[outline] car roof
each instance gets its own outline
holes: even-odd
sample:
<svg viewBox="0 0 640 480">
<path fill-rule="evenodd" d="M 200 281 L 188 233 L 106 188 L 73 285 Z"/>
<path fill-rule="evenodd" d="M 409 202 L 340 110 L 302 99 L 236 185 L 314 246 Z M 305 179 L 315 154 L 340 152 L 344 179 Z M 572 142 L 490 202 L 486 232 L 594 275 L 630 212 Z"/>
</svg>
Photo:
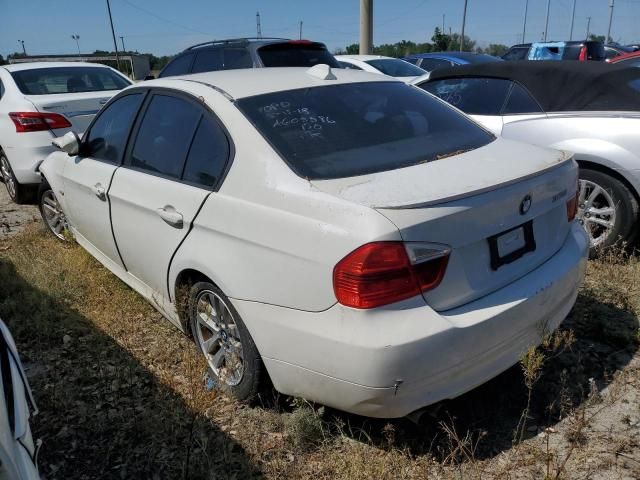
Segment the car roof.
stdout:
<svg viewBox="0 0 640 480">
<path fill-rule="evenodd" d="M 10 72 L 35 69 L 63 67 L 94 67 L 111 68 L 100 63 L 81 62 L 69 61 L 67 62 L 26 62 L 2 65 L 4 66 L 1 66 Z"/>
<path fill-rule="evenodd" d="M 432 71 L 428 81 L 432 81 L 450 78 L 475 77 L 483 77 L 505 79 L 515 81 L 526 87 L 545 111 L 640 111 L 640 92 L 628 84 L 640 79 L 640 69 L 612 65 L 604 62 L 552 61 L 512 61 L 510 62 L 496 62 L 439 69 Z M 569 88 L 558 87 L 566 84 Z"/>
<path fill-rule="evenodd" d="M 332 80 L 324 80 L 312 74 L 319 71 L 319 64 L 314 67 L 276 67 L 256 69 L 246 69 L 224 70 L 166 77 L 155 80 L 151 80 L 136 84 L 135 86 L 151 86 L 177 88 L 179 83 L 188 82 L 194 82 L 207 85 L 221 91 L 232 98 L 236 99 L 280 91 L 325 86 L 358 82 L 400 82 L 397 79 L 363 71 L 335 68 L 330 70 L 336 78 Z"/>
<path fill-rule="evenodd" d="M 215 40 L 204 42 L 190 46 L 185 49 L 181 53 L 197 50 L 210 48 L 214 49 L 223 48 L 231 46 L 235 47 L 242 46 L 249 46 L 258 47 L 268 45 L 281 43 L 306 44 L 316 46 L 322 46 L 326 47 L 323 43 L 305 39 L 296 40 L 294 39 L 274 37 L 247 37 L 245 38 L 238 38 Z"/>
<path fill-rule="evenodd" d="M 346 54 L 348 55 L 336 55 L 335 58 L 339 60 L 342 59 L 347 59 L 364 61 L 380 59 L 390 59 L 394 60 L 394 58 L 392 57 L 376 55 L 350 55 Z"/>
<path fill-rule="evenodd" d="M 613 58 L 609 60 L 609 63 L 613 64 L 629 59 L 636 58 L 640 57 L 640 50 L 623 54 Z"/>
</svg>

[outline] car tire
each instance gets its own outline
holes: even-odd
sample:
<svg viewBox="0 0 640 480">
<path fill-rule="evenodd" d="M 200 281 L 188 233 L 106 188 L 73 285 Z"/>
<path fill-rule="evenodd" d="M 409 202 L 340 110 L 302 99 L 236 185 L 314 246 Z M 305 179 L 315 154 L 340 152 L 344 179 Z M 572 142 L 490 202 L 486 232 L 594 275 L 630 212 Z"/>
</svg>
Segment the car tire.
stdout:
<svg viewBox="0 0 640 480">
<path fill-rule="evenodd" d="M 634 195 L 622 181 L 612 176 L 597 170 L 582 168 L 579 173 L 580 189 L 580 194 L 578 218 L 589 234 L 591 243 L 590 252 L 590 257 L 595 257 L 600 252 L 616 244 L 632 245 L 635 241 L 637 235 L 638 203 Z M 612 223 L 611 215 L 595 215 L 595 211 L 604 211 L 611 206 L 616 210 Z M 607 234 L 603 233 L 607 227 L 602 227 L 598 222 L 603 220 L 612 225 Z M 597 193 L 598 186 L 602 190 Z"/>
<path fill-rule="evenodd" d="M 68 241 L 67 235 L 68 229 L 66 217 L 59 204 L 53 190 L 45 180 L 39 187 L 37 198 L 38 198 L 38 206 L 43 222 L 51 233 L 57 238 L 62 241 Z"/>
<path fill-rule="evenodd" d="M 30 200 L 32 192 L 25 186 L 20 184 L 17 180 L 14 174 L 11 166 L 5 153 L 0 150 L 0 176 L 1 176 L 11 200 L 17 204 L 22 204 L 26 203 Z"/>
<path fill-rule="evenodd" d="M 209 368 L 209 378 L 222 390 L 226 391 L 239 401 L 250 402 L 259 394 L 265 372 L 261 358 L 253 340 L 242 319 L 225 294 L 217 287 L 211 283 L 202 281 L 194 284 L 190 289 L 189 302 L 189 326 L 195 342 L 206 358 Z M 238 351 L 241 355 L 242 373 L 238 376 Z"/>
</svg>

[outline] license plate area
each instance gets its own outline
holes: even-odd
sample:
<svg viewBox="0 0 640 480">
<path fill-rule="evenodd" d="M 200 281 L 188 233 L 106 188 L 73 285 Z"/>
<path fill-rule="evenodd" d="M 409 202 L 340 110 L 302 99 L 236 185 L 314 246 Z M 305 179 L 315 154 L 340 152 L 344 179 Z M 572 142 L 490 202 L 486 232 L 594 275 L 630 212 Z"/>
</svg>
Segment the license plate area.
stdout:
<svg viewBox="0 0 640 480">
<path fill-rule="evenodd" d="M 490 237 L 488 239 L 490 251 L 491 265 L 492 270 L 497 270 L 502 266 L 511 263 L 515 261 L 527 253 L 536 250 L 536 245 L 533 232 L 533 220 L 530 221 Z"/>
</svg>

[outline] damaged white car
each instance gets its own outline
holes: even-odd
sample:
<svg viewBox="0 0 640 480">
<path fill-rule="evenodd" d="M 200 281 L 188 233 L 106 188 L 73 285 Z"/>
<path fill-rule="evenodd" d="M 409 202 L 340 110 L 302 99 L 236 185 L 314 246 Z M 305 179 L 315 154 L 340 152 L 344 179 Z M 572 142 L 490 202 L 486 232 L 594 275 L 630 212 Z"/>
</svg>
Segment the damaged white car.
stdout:
<svg viewBox="0 0 640 480">
<path fill-rule="evenodd" d="M 371 417 L 401 417 L 432 403 L 462 394 L 510 367 L 529 346 L 539 342 L 543 333 L 555 329 L 571 309 L 584 274 L 588 239 L 576 221 L 577 165 L 568 154 L 498 138 L 436 97 L 381 75 L 317 66 L 310 69 L 296 68 L 227 71 L 156 80 L 128 88 L 110 100 L 80 140 L 69 133 L 60 152 L 51 154 L 40 167 L 44 177 L 40 206 L 49 229 L 61 238 L 66 224 L 79 243 L 120 278 L 152 302 L 174 324 L 193 335 L 217 380 L 239 399 L 253 398 L 267 374 L 278 391 Z M 179 316 L 175 300 L 188 285 L 191 307 Z"/>
</svg>

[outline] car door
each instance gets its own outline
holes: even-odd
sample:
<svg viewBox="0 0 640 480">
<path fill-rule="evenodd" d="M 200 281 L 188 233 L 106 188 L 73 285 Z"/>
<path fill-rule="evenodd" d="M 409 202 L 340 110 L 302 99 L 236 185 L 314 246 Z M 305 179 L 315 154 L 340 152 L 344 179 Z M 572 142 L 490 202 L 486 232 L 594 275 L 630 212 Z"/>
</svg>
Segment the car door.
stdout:
<svg viewBox="0 0 640 480">
<path fill-rule="evenodd" d="M 193 221 L 207 197 L 218 186 L 230 156 L 230 144 L 226 134 L 216 117 L 193 98 L 160 88 L 148 98 L 135 128 L 132 141 L 127 151 L 124 166 L 116 171 L 109 191 L 113 230 L 118 247 L 128 273 L 149 288 L 149 295 L 159 294 L 169 299 L 167 280 L 169 266 L 173 255 L 190 230 Z"/>
<path fill-rule="evenodd" d="M 112 233 L 110 219 L 110 206 L 107 193 L 114 173 L 121 165 L 130 131 L 145 95 L 145 91 L 135 90 L 117 98 L 100 112 L 84 136 L 80 149 L 80 155 L 69 157 L 63 172 L 66 213 L 78 242 L 94 253 L 101 254 L 121 267 L 123 266 Z"/>
</svg>

